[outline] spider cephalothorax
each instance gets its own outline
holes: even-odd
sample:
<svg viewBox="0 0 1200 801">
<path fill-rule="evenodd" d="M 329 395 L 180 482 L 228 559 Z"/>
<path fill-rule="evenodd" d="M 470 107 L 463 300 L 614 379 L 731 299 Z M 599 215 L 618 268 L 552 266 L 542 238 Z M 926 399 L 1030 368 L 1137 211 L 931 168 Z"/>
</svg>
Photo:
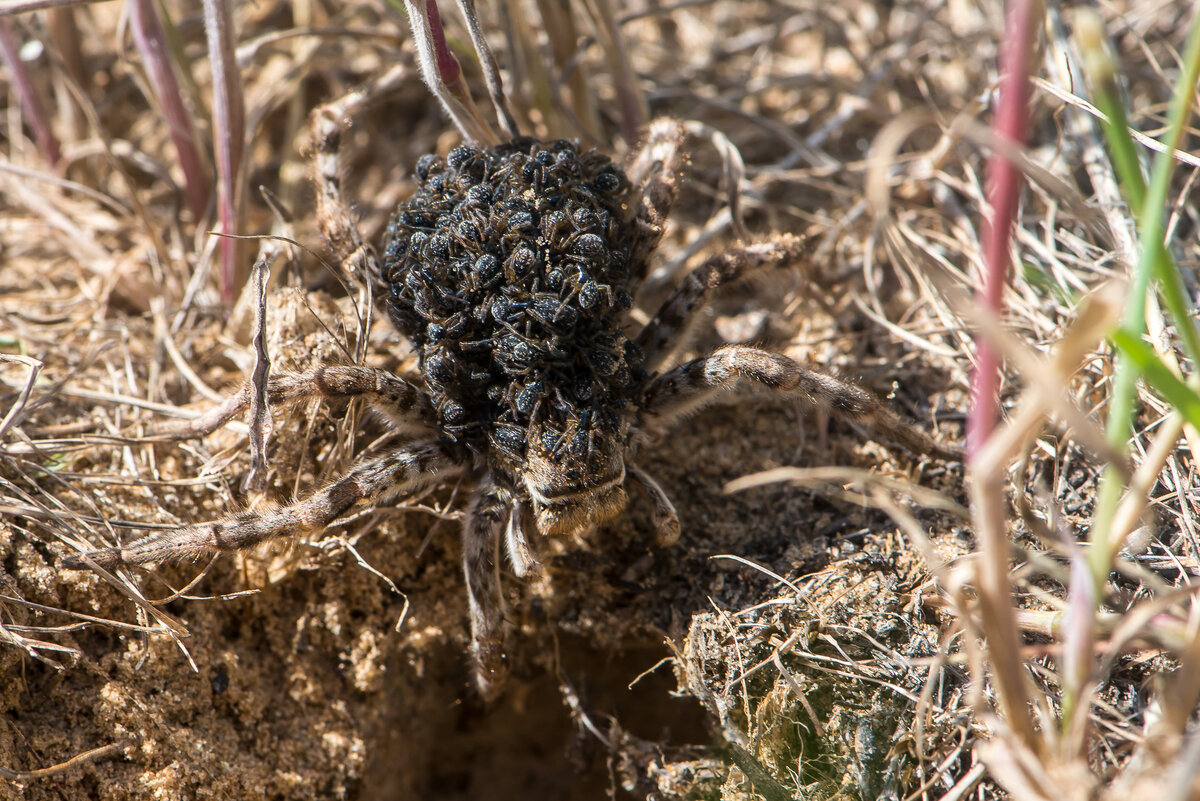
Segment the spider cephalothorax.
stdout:
<svg viewBox="0 0 1200 801">
<path fill-rule="evenodd" d="M 630 307 L 646 272 L 677 191 L 684 127 L 669 118 L 651 123 L 641 147 L 620 168 L 606 156 L 562 140 L 546 142 L 520 137 L 492 147 L 461 145 L 444 160 L 426 156 L 417 166 L 418 190 L 397 211 L 389 226 L 382 260 L 359 233 L 342 192 L 340 153 L 342 122 L 363 96 L 351 95 L 313 114 L 319 223 L 345 272 L 366 288 L 419 353 L 421 374 L 407 377 L 360 365 L 321 365 L 307 373 L 277 376 L 267 384 L 268 401 L 279 406 L 314 396 L 335 399 L 361 397 L 408 438 L 384 453 L 362 456 L 342 475 L 301 500 L 263 513 L 250 512 L 67 558 L 67 568 L 137 564 L 251 547 L 269 539 L 322 529 L 359 506 L 381 503 L 460 474 L 474 487 L 461 537 L 477 688 L 487 697 L 499 691 L 505 671 L 495 555 L 498 543 L 518 578 L 541 571 L 534 533 L 549 536 L 583 529 L 609 519 L 625 508 L 630 483 L 650 498 L 655 542 L 667 546 L 679 536 L 679 517 L 658 483 L 636 464 L 636 450 L 690 411 L 743 382 L 806 398 L 919 454 L 957 455 L 897 416 L 868 392 L 764 349 L 735 345 L 671 366 L 685 334 L 715 290 L 753 270 L 789 265 L 803 253 L 802 240 L 787 234 L 713 255 L 690 272 L 632 339 Z M 180 438 L 206 435 L 250 405 L 249 386 L 202 417 L 173 429 Z"/>
</svg>

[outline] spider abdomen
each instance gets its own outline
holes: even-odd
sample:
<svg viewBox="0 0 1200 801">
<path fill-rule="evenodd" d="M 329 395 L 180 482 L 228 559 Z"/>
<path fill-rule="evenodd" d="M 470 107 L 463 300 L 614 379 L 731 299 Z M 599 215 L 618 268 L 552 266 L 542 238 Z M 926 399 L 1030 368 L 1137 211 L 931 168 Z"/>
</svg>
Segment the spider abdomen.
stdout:
<svg viewBox="0 0 1200 801">
<path fill-rule="evenodd" d="M 517 460 L 524 458 L 530 426 L 536 424 L 538 448 L 584 455 L 616 431 L 615 415 L 641 369 L 640 354 L 621 332 L 622 313 L 631 305 L 633 219 L 628 178 L 608 157 L 594 151 L 580 152 L 572 142 L 522 138 L 491 148 L 458 146 L 444 159 L 426 155 L 417 165 L 418 192 L 397 209 L 388 227 L 381 270 L 391 292 L 386 304 L 394 325 L 418 348 L 421 366 L 444 435 L 479 452 L 494 448 Z"/>
</svg>

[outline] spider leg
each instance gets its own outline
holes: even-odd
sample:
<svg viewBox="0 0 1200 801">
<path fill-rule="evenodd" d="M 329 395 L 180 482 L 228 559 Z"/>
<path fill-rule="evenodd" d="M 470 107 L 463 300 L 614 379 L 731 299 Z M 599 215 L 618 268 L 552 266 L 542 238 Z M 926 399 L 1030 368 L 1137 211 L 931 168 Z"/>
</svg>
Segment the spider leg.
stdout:
<svg viewBox="0 0 1200 801">
<path fill-rule="evenodd" d="M 505 535 L 506 548 L 515 574 L 520 579 L 539 577 L 543 570 L 542 563 L 538 560 L 529 543 L 525 531 L 525 505 L 518 501 L 514 501 L 511 508 L 511 512 Z"/>
<path fill-rule="evenodd" d="M 488 480 L 475 493 L 468 507 L 462 533 L 462 558 L 467 592 L 471 631 L 471 650 L 474 666 L 476 688 L 486 701 L 498 696 L 507 676 L 499 605 L 500 591 L 495 561 L 496 541 L 504 522 L 507 503 L 505 495 Z"/>
<path fill-rule="evenodd" d="M 353 114 L 373 97 L 388 91 L 409 77 L 409 71 L 404 65 L 397 65 L 373 82 L 317 108 L 310 117 L 313 143 L 313 158 L 318 220 L 323 235 L 340 264 L 342 272 L 362 287 L 368 288 L 376 301 L 381 302 L 387 297 L 387 288 L 374 247 L 363 239 L 357 227 L 356 218 L 343 192 L 343 174 L 341 162 L 342 136 Z"/>
<path fill-rule="evenodd" d="M 652 505 L 652 523 L 655 529 L 655 544 L 660 547 L 667 547 L 674 544 L 680 536 L 680 524 L 677 511 L 661 486 L 641 468 L 635 464 L 626 462 L 627 474 L 634 479 L 646 494 Z"/>
<path fill-rule="evenodd" d="M 683 126 L 678 120 L 663 118 L 650 122 L 643 144 L 627 159 L 626 173 L 635 191 L 640 193 L 640 199 L 632 211 L 639 221 L 631 245 L 631 264 L 648 265 L 649 257 L 662 239 L 666 221 L 678 193 L 679 174 L 686 158 L 681 146 L 685 136 Z M 646 276 L 640 275 L 634 278 L 639 283 Z"/>
<path fill-rule="evenodd" d="M 349 365 L 317 368 L 305 373 L 280 375 L 268 381 L 268 403 L 272 405 L 291 404 L 308 398 L 317 397 L 333 400 L 363 397 L 371 407 L 386 417 L 399 429 L 429 429 L 436 425 L 435 420 L 424 394 L 404 379 L 382 369 Z M 213 432 L 249 407 L 252 388 L 248 382 L 240 391 L 196 419 L 159 424 L 152 433 L 178 439 L 201 437 Z"/>
<path fill-rule="evenodd" d="M 710 258 L 689 273 L 675 289 L 638 335 L 636 342 L 646 355 L 645 370 L 652 372 L 659 368 L 686 343 L 688 332 L 698 318 L 698 312 L 705 308 L 715 290 L 742 277 L 750 271 L 768 267 L 782 267 L 796 261 L 804 251 L 804 240 L 791 235 L 783 235 L 774 240 L 735 248 Z"/>
<path fill-rule="evenodd" d="M 744 379 L 776 391 L 800 394 L 844 419 L 865 424 L 888 439 L 917 455 L 933 454 L 947 459 L 958 459 L 962 456 L 958 448 L 937 442 L 929 434 L 898 416 L 872 394 L 854 384 L 803 368 L 789 357 L 747 346 L 727 346 L 705 357 L 694 359 L 652 381 L 645 391 L 640 420 L 642 428 L 662 429 L 680 417 L 712 401 L 719 391 L 735 387 Z"/>
<path fill-rule="evenodd" d="M 269 540 L 325 528 L 357 503 L 381 503 L 394 496 L 418 490 L 440 480 L 461 467 L 440 444 L 432 441 L 397 448 L 388 452 L 358 461 L 346 475 L 331 482 L 304 499 L 266 513 L 244 512 L 221 521 L 192 525 L 180 530 L 152 535 L 121 548 L 111 548 L 69 557 L 63 563 L 67 569 L 84 569 L 92 563 L 105 568 L 177 559 L 194 558 L 210 553 L 246 549 Z"/>
</svg>

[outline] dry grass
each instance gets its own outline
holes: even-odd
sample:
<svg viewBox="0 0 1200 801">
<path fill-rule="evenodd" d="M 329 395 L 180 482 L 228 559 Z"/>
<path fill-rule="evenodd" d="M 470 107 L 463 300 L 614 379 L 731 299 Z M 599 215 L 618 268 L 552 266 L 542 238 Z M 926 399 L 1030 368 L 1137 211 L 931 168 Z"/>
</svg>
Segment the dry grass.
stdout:
<svg viewBox="0 0 1200 801">
<path fill-rule="evenodd" d="M 181 133 L 166 124 L 145 66 L 113 3 L 61 8 L 7 18 L 24 51 L 62 154 L 52 169 L 32 136 L 9 69 L 0 184 L 0 797 L 424 798 L 605 797 L 612 786 L 644 798 L 1199 798 L 1195 716 L 1200 636 L 1191 591 L 1200 568 L 1194 440 L 1170 405 L 1145 389 L 1127 464 L 1103 435 L 1113 362 L 1105 340 L 1127 300 L 1119 289 L 1136 257 L 1136 222 L 1124 206 L 1056 7 L 1039 37 L 1029 147 L 1020 159 L 1027 186 L 1012 246 L 1016 266 L 1000 321 L 976 307 L 990 109 L 1003 21 L 998 3 L 681 1 L 647 13 L 641 3 L 518 3 L 511 20 L 482 9 L 518 125 L 545 135 L 572 135 L 619 152 L 646 113 L 693 120 L 689 177 L 643 308 L 651 309 L 678 272 L 748 232 L 813 231 L 821 238 L 811 265 L 732 291 L 694 347 L 751 338 L 860 380 L 949 440 L 961 438 L 976 333 L 1004 354 L 1003 423 L 976 464 L 1004 488 L 970 510 L 961 466 L 899 457 L 786 401 L 728 405 L 708 411 L 648 460 L 681 511 L 684 537 L 670 552 L 648 551 L 648 508 L 582 541 L 550 545 L 550 575 L 531 586 L 507 582 L 514 680 L 500 703 L 485 709 L 467 691 L 464 600 L 457 572 L 458 487 L 344 520 L 311 542 L 202 565 L 96 575 L 59 570 L 64 554 L 307 491 L 389 436 L 353 409 L 306 408 L 277 416 L 263 495 L 242 488 L 250 466 L 245 425 L 181 446 L 145 436 L 152 422 L 195 415 L 242 382 L 253 367 L 253 242 L 236 242 L 233 310 L 220 303 L 216 199 L 201 208 Z M 310 109 L 415 59 L 402 16 L 382 4 L 269 3 L 239 5 L 234 15 L 248 139 L 234 201 L 237 234 L 280 234 L 299 243 L 274 267 L 266 321 L 275 370 L 352 359 L 403 370 L 412 360 L 384 323 L 369 331 L 320 257 L 304 151 Z M 376 239 L 419 154 L 452 147 L 457 135 L 417 79 L 397 85 L 353 120 L 349 182 L 367 233 Z M 1135 130 L 1159 135 L 1190 13 L 1165 0 L 1106 8 Z M 199 10 L 169 2 L 166 33 L 197 142 L 213 142 L 212 80 Z M 1102 469 L 1125 464 L 1127 493 L 1112 528 L 1122 548 L 1101 583 L 1090 581 L 1085 554 Z M 1168 230 L 1190 296 L 1199 288 L 1195 157 L 1180 153 Z M 1010 602 L 980 582 L 976 536 L 987 527 L 1011 541 Z M 465 26 L 448 30 L 477 99 L 486 97 Z M 1007 615 L 1020 631 L 1019 649 L 994 653 L 992 621 Z M 1150 314 L 1154 346 L 1172 352 L 1172 323 Z M 202 167 L 211 182 L 217 173 L 210 144 Z"/>
</svg>

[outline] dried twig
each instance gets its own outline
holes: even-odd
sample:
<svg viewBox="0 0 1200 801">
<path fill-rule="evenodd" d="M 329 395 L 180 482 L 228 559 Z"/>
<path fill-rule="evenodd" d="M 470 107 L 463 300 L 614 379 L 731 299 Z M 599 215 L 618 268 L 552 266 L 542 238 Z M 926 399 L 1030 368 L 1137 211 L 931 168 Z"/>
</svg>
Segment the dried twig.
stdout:
<svg viewBox="0 0 1200 801">
<path fill-rule="evenodd" d="M 86 751 L 67 760 L 49 767 L 27 771 L 16 771 L 0 767 L 0 776 L 15 782 L 25 782 L 57 775 L 81 765 L 119 753 L 127 748 L 137 744 L 138 740 L 134 738 L 128 738 L 117 742 Z"/>
</svg>

